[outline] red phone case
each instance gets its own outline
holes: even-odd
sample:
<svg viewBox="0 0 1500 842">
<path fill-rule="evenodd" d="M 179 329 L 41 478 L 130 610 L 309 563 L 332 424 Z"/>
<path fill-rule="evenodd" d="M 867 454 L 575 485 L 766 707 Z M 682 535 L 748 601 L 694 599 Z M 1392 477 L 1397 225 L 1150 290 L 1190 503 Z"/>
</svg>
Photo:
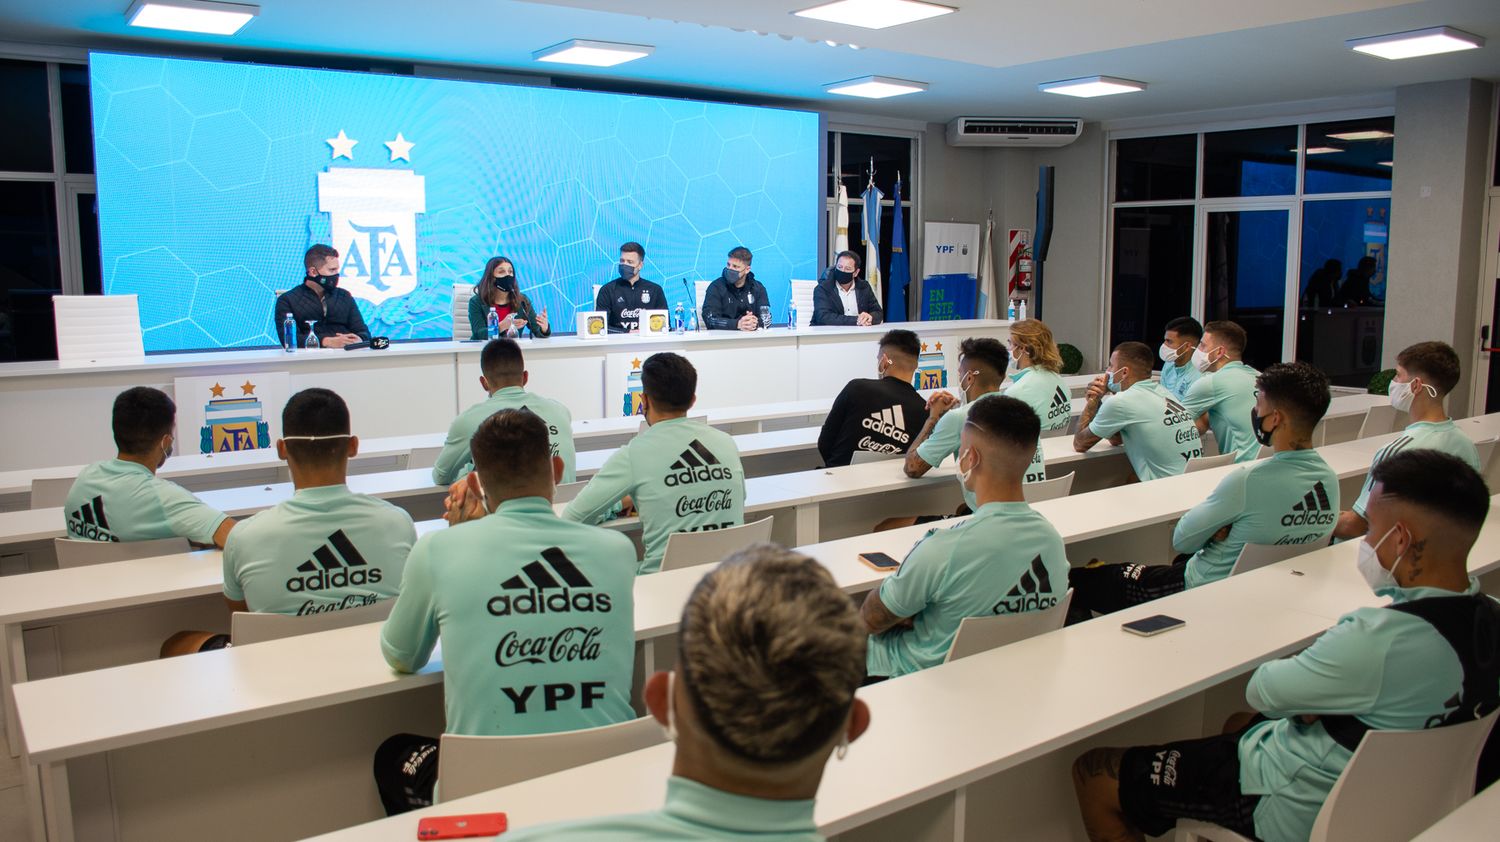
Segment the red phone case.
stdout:
<svg viewBox="0 0 1500 842">
<path fill-rule="evenodd" d="M 434 840 L 497 836 L 507 831 L 507 816 L 504 812 L 468 815 L 429 817 L 420 820 L 417 830 L 417 839 L 422 840 Z"/>
</svg>

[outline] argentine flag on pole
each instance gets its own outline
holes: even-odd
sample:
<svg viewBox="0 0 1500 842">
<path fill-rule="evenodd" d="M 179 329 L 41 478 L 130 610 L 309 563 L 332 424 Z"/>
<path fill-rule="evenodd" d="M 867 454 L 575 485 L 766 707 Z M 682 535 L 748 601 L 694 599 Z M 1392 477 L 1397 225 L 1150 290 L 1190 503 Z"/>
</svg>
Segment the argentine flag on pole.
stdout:
<svg viewBox="0 0 1500 842">
<path fill-rule="evenodd" d="M 996 319 L 1000 317 L 998 309 L 998 297 L 996 293 L 996 282 L 993 255 L 994 244 L 993 240 L 994 228 L 993 218 L 989 217 L 981 240 L 979 270 L 979 297 L 980 303 L 978 317 L 985 319 Z"/>
<path fill-rule="evenodd" d="M 862 210 L 862 235 L 865 248 L 864 270 L 866 279 L 872 288 L 877 301 L 884 303 L 881 287 L 881 274 L 879 262 L 879 251 L 881 208 L 880 204 L 884 194 L 874 185 L 873 175 L 863 196 L 864 204 Z"/>
<path fill-rule="evenodd" d="M 841 182 L 837 189 L 837 197 L 836 220 L 831 261 L 836 261 L 836 256 L 840 253 L 848 250 L 848 230 L 849 226 L 847 190 Z"/>
<path fill-rule="evenodd" d="M 894 213 L 892 237 L 893 242 L 891 264 L 889 273 L 890 291 L 889 305 L 886 309 L 886 321 L 903 321 L 909 318 L 908 292 L 910 277 L 909 257 L 906 252 L 905 231 L 901 201 L 901 181 L 898 173 L 894 194 Z"/>
</svg>

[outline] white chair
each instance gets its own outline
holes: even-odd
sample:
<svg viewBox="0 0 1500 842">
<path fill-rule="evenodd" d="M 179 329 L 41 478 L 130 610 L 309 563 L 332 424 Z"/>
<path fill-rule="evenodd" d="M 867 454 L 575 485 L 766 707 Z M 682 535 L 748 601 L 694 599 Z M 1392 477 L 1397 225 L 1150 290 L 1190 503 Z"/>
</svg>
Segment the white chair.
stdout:
<svg viewBox="0 0 1500 842">
<path fill-rule="evenodd" d="M 1068 423 L 1055 428 L 1041 431 L 1040 436 L 1041 439 L 1068 437 L 1072 437 L 1074 433 L 1070 431 Z"/>
<path fill-rule="evenodd" d="M 475 285 L 461 282 L 453 284 L 452 319 L 452 340 L 457 341 L 470 340 L 472 333 L 468 318 L 468 305 L 475 292 Z"/>
<path fill-rule="evenodd" d="M 33 478 L 31 485 L 29 505 L 31 509 L 36 509 L 58 507 L 64 505 L 67 495 L 77 477 L 59 477 L 57 478 Z"/>
<path fill-rule="evenodd" d="M 814 306 L 814 292 L 818 282 L 814 280 L 791 280 L 792 301 L 798 310 L 797 328 L 811 326 Z"/>
<path fill-rule="evenodd" d="M 850 464 L 855 465 L 877 462 L 890 461 L 903 458 L 903 454 L 856 450 L 852 453 Z"/>
<path fill-rule="evenodd" d="M 445 802 L 650 747 L 666 741 L 663 730 L 653 717 L 648 716 L 622 723 L 568 732 L 515 736 L 466 736 L 443 734 L 440 741 L 437 801 Z"/>
<path fill-rule="evenodd" d="M 1198 457 L 1187 460 L 1184 472 L 1191 473 L 1232 464 L 1236 454 L 1228 453 L 1211 456 Z"/>
<path fill-rule="evenodd" d="M 142 331 L 140 324 L 137 295 L 53 295 L 58 358 L 60 362 L 144 358 Z"/>
<path fill-rule="evenodd" d="M 1310 439 L 1313 448 L 1322 447 L 1326 444 L 1327 428 L 1327 424 L 1326 420 L 1320 420 L 1312 433 Z"/>
<path fill-rule="evenodd" d="M 1022 488 L 1024 499 L 1028 504 L 1065 497 L 1070 494 L 1075 474 L 1071 472 L 1063 476 L 1024 484 Z"/>
<path fill-rule="evenodd" d="M 1231 576 L 1254 570 L 1328 546 L 1332 537 L 1331 532 L 1316 541 L 1302 544 L 1266 545 L 1246 544 L 1243 548 L 1230 572 Z"/>
<path fill-rule="evenodd" d="M 405 467 L 408 469 L 433 467 L 442 451 L 443 447 L 416 447 L 411 449 L 405 460 Z"/>
<path fill-rule="evenodd" d="M 1203 457 L 1211 457 L 1220 455 L 1220 450 L 1215 436 L 1212 430 L 1206 430 L 1200 436 L 1200 447 Z"/>
<path fill-rule="evenodd" d="M 554 503 L 567 503 L 572 501 L 588 483 L 587 479 L 570 483 L 564 483 L 556 485 L 553 499 Z"/>
<path fill-rule="evenodd" d="M 1500 442 L 1500 437 L 1481 440 L 1475 444 L 1478 457 L 1479 473 L 1491 487 L 1495 484 L 1491 478 L 1495 460 L 1495 453 Z"/>
<path fill-rule="evenodd" d="M 1308 842 L 1355 840 L 1362 842 L 1401 842 L 1408 841 L 1472 797 L 1478 757 L 1497 715 L 1494 711 L 1486 717 L 1469 722 L 1418 731 L 1374 730 L 1367 732 L 1318 813 Z M 1218 842 L 1248 842 L 1246 837 L 1211 824 L 1181 819 L 1176 825 L 1176 842 L 1203 839 Z"/>
<path fill-rule="evenodd" d="M 700 319 L 702 312 L 707 291 L 712 281 L 706 281 L 700 280 L 695 282 L 694 286 L 695 292 L 695 307 Z"/>
<path fill-rule="evenodd" d="M 186 538 L 173 538 L 126 542 L 81 540 L 65 538 L 55 538 L 54 545 L 59 568 L 63 569 L 190 552 L 191 546 Z"/>
<path fill-rule="evenodd" d="M 273 613 L 235 612 L 231 620 L 231 643 L 239 646 L 383 621 L 388 617 L 395 603 L 395 598 L 388 598 L 370 605 L 300 616 Z"/>
<path fill-rule="evenodd" d="M 1029 611 L 1020 613 L 966 618 L 962 620 L 945 659 L 946 663 L 1013 643 L 1063 627 L 1073 593 L 1071 587 L 1055 606 L 1041 611 Z"/>
<path fill-rule="evenodd" d="M 662 572 L 704 564 L 715 564 L 730 554 L 754 544 L 769 542 L 771 538 L 774 516 L 769 516 L 763 519 L 724 529 L 674 533 L 669 536 L 660 568 Z"/>
<path fill-rule="evenodd" d="M 1358 434 L 1359 439 L 1387 434 L 1394 431 L 1398 413 L 1396 409 L 1388 404 L 1378 404 L 1368 407 L 1365 417 Z"/>
<path fill-rule="evenodd" d="M 581 310 L 594 310 L 597 303 L 599 292 L 602 287 L 602 284 L 592 284 L 592 295 L 586 307 L 580 307 Z"/>
</svg>

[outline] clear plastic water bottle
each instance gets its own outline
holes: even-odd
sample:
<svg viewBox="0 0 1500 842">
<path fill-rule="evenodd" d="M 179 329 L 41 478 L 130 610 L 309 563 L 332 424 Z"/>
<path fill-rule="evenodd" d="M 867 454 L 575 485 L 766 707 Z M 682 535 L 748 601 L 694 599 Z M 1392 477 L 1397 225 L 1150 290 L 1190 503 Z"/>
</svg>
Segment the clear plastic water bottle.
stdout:
<svg viewBox="0 0 1500 842">
<path fill-rule="evenodd" d="M 674 311 L 673 332 L 677 334 L 682 334 L 686 330 L 684 306 L 681 302 L 677 302 Z"/>
<path fill-rule="evenodd" d="M 1027 303 L 1025 299 L 1021 299 L 1019 303 L 1018 316 L 1020 320 L 1027 320 Z"/>
<path fill-rule="evenodd" d="M 289 353 L 295 352 L 297 344 L 296 324 L 295 319 L 292 313 L 288 312 L 283 322 L 282 329 L 282 338 L 284 350 Z"/>
<path fill-rule="evenodd" d="M 500 320 L 497 311 L 493 308 L 489 308 L 487 316 L 487 338 L 491 340 L 498 338 Z"/>
<path fill-rule="evenodd" d="M 514 312 L 511 317 L 509 325 L 505 332 L 505 337 L 512 340 L 515 340 L 519 338 L 519 329 L 516 325 Z"/>
<path fill-rule="evenodd" d="M 788 330 L 796 331 L 798 324 L 798 310 L 794 301 L 789 303 L 788 314 Z"/>
<path fill-rule="evenodd" d="M 696 310 L 688 310 L 688 330 L 695 333 L 701 329 Z"/>
</svg>

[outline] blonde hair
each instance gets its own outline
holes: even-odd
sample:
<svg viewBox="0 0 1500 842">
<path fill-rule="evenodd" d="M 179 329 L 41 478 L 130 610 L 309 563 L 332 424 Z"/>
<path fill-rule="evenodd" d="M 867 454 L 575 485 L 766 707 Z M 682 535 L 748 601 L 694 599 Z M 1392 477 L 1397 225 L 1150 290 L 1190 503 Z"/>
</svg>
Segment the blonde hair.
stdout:
<svg viewBox="0 0 1500 842">
<path fill-rule="evenodd" d="M 1034 366 L 1056 373 L 1060 372 L 1062 361 L 1057 344 L 1049 327 L 1042 321 L 1035 319 L 1024 319 L 1011 324 L 1010 338 L 1013 343 L 1026 349 Z"/>
<path fill-rule="evenodd" d="M 756 544 L 730 556 L 697 584 L 681 617 L 678 672 L 697 719 L 712 742 L 739 759 L 758 764 L 791 764 L 805 759 L 829 745 L 848 719 L 856 690 L 864 679 L 867 636 L 851 599 L 839 589 L 826 569 L 809 557 L 769 544 Z"/>
</svg>

